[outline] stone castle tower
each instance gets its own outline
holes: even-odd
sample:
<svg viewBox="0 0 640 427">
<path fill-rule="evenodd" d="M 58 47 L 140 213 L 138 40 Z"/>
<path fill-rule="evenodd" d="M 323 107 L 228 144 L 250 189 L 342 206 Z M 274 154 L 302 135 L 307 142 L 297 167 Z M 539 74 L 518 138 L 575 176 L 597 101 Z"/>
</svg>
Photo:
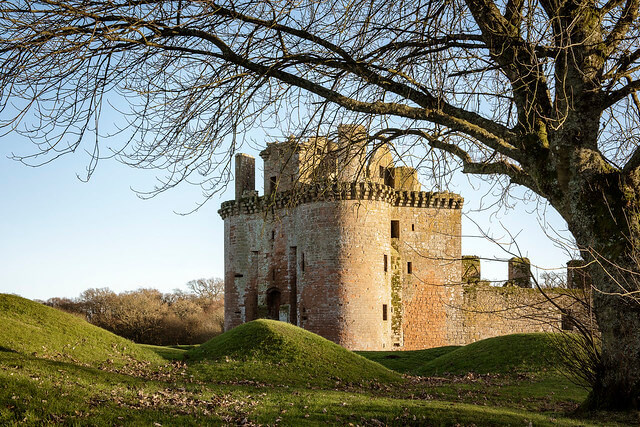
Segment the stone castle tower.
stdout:
<svg viewBox="0 0 640 427">
<path fill-rule="evenodd" d="M 290 322 L 327 338 L 349 349 L 364 350 L 416 349 L 436 346 L 459 340 L 452 336 L 451 320 L 455 318 L 449 303 L 455 296 L 451 286 L 461 283 L 461 208 L 464 200 L 456 194 L 422 192 L 414 168 L 396 166 L 388 146 L 369 147 L 367 131 L 361 126 L 340 125 L 335 140 L 319 137 L 301 141 L 295 139 L 269 144 L 260 154 L 264 161 L 264 195 L 260 197 L 255 189 L 255 158 L 242 154 L 236 156 L 235 199 L 223 203 L 219 212 L 224 220 L 225 258 L 225 330 L 263 316 Z"/>
</svg>

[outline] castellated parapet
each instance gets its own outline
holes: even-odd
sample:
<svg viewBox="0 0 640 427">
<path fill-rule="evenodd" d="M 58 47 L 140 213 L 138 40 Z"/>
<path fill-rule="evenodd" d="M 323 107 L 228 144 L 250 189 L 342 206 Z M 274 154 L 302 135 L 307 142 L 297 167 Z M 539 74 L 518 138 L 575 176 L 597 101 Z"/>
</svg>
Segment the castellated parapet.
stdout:
<svg viewBox="0 0 640 427">
<path fill-rule="evenodd" d="M 477 313 L 488 304 L 499 307 L 503 313 L 508 298 L 521 290 L 512 290 L 508 297 L 489 287 L 478 290 L 462 283 L 461 240 L 461 210 L 464 199 L 454 193 L 422 192 L 415 169 L 404 166 L 396 167 L 388 145 L 368 146 L 366 130 L 361 126 L 340 125 L 336 139 L 317 137 L 301 141 L 294 138 L 268 145 L 260 154 L 264 162 L 264 195 L 259 196 L 255 189 L 255 164 L 252 156 L 236 155 L 236 199 L 222 203 L 219 213 L 224 220 L 225 268 L 225 331 L 256 318 L 270 318 L 293 323 L 350 349 L 363 350 L 418 349 L 469 342 L 510 331 L 507 323 Z M 528 323 L 515 328 L 511 333 L 545 329 Z M 474 312 L 465 311 L 465 304 L 473 308 Z M 476 283 L 480 271 L 477 264 Z"/>
</svg>

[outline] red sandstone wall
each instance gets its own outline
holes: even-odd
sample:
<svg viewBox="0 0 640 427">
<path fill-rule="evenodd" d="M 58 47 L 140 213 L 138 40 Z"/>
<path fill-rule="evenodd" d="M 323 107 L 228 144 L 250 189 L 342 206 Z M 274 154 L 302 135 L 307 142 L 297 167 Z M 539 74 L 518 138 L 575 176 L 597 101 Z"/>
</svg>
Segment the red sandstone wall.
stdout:
<svg viewBox="0 0 640 427">
<path fill-rule="evenodd" d="M 424 348 L 443 344 L 447 317 L 442 284 L 460 281 L 460 215 L 459 209 L 393 207 L 385 196 L 378 199 L 307 202 L 290 209 L 282 208 L 265 215 L 263 211 L 248 214 L 236 213 L 225 218 L 225 276 L 226 290 L 225 319 L 227 329 L 256 318 L 268 316 L 268 294 L 275 289 L 279 291 L 281 311 L 275 317 L 296 324 L 351 349 L 374 350 L 397 348 Z M 391 238 L 391 219 L 400 221 L 400 239 Z M 407 262 L 413 263 L 413 273 L 407 274 Z M 385 254 L 387 258 L 387 271 L 383 270 Z M 383 319 L 383 308 L 386 304 L 387 318 Z"/>
<path fill-rule="evenodd" d="M 262 212 L 232 215 L 225 218 L 225 320 L 227 329 L 265 315 L 267 292 L 275 287 L 281 294 L 281 319 L 297 324 L 351 349 L 366 350 L 401 349 L 406 350 L 467 343 L 494 336 L 522 332 L 550 331 L 561 326 L 561 314 L 534 289 L 498 288 L 479 285 L 459 285 L 461 271 L 460 254 L 460 211 L 456 209 L 393 207 L 385 201 L 365 200 L 307 202 L 288 213 L 283 208 L 265 217 Z M 391 219 L 400 220 L 400 238 L 391 239 L 390 224 Z M 556 302 L 566 305 L 571 300 L 560 293 Z M 382 305 L 387 304 L 387 320 L 383 320 Z M 407 271 L 407 262 L 412 262 L 412 274 Z M 385 253 L 387 257 L 387 272 L 383 271 Z M 391 287 L 397 279 L 395 297 Z M 391 328 L 394 321 L 401 327 Z"/>
<path fill-rule="evenodd" d="M 450 290 L 446 285 L 460 283 L 461 272 L 460 253 L 461 247 L 460 210 L 444 208 L 407 208 L 397 207 L 394 217 L 399 219 L 401 228 L 398 251 L 402 260 L 403 282 L 403 350 L 419 349 L 447 345 L 447 329 L 449 324 L 447 307 L 451 304 L 452 296 Z M 407 274 L 408 262 L 412 263 L 412 274 Z"/>
<path fill-rule="evenodd" d="M 339 261 L 340 249 L 336 242 L 336 238 L 340 233 L 342 225 L 337 207 L 340 202 L 315 202 L 298 206 L 291 217 L 288 239 L 290 246 L 296 246 L 298 255 L 297 284 L 298 297 L 297 302 L 297 311 L 298 325 L 335 342 L 339 343 L 343 328 L 342 320 L 340 316 L 339 294 L 340 286 L 341 269 Z M 302 266 L 304 258 L 304 271 Z"/>
<path fill-rule="evenodd" d="M 340 344 L 350 349 L 365 350 L 382 350 L 391 348 L 391 319 L 389 311 L 391 306 L 390 275 L 384 272 L 384 254 L 389 252 L 390 244 L 390 204 L 384 201 L 362 201 L 352 200 L 342 202 L 340 209 L 342 227 L 337 244 L 340 246 L 341 285 L 339 289 L 340 315 L 344 326 L 341 331 Z M 387 305 L 387 320 L 383 320 L 383 304 Z"/>
</svg>

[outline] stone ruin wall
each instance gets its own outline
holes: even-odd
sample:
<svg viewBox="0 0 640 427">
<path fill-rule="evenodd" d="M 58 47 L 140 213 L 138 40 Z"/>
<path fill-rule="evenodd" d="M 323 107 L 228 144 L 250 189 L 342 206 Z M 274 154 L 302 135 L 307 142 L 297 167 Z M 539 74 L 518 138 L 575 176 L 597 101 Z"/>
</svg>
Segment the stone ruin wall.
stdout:
<svg viewBox="0 0 640 427">
<path fill-rule="evenodd" d="M 470 284 L 457 287 L 451 292 L 456 295 L 451 299 L 455 302 L 447 310 L 453 320 L 448 330 L 448 344 L 462 345 L 492 337 L 517 333 L 546 332 L 556 332 L 563 329 L 563 314 L 537 290 L 510 286 L 504 287 L 498 287 L 479 284 Z M 549 296 L 555 303 L 569 308 L 575 304 L 572 297 L 566 295 L 566 290 L 547 290 Z"/>
<path fill-rule="evenodd" d="M 364 350 L 418 349 L 449 345 L 461 345 L 490 337 L 514 333 L 548 331 L 563 326 L 562 314 L 520 279 L 512 281 L 522 287 L 497 288 L 475 283 L 463 284 L 463 277 L 473 270 L 477 277 L 471 282 L 478 282 L 481 272 L 469 268 L 469 258 L 461 261 L 460 196 L 420 192 L 415 171 L 410 168 L 395 168 L 388 148 L 378 149 L 363 172 L 361 149 L 351 153 L 358 162 L 348 165 L 353 181 L 316 184 L 319 178 L 337 178 L 338 163 L 340 156 L 317 162 L 312 155 L 336 148 L 323 138 L 315 138 L 304 144 L 284 143 L 272 144 L 261 154 L 265 160 L 265 196 L 258 197 L 255 188 L 255 159 L 245 155 L 236 156 L 236 201 L 224 202 L 220 212 L 225 222 L 225 330 L 259 317 L 272 317 L 295 324 L 351 349 Z M 269 313 L 269 297 L 279 300 L 277 313 Z M 558 294 L 557 302 L 568 305 L 571 299 Z M 396 236 L 391 236 L 390 221 L 397 221 Z M 509 270 L 514 276 L 522 273 L 522 265 Z M 355 130 L 343 127 L 341 135 Z M 301 162 L 309 167 L 300 169 Z"/>
<path fill-rule="evenodd" d="M 502 286 L 490 286 L 488 282 L 480 281 L 480 262 L 477 256 L 465 256 L 462 260 L 464 285 L 452 287 L 452 304 L 446 308 L 450 320 L 448 341 L 452 344 L 462 345 L 492 337 L 517 333 L 573 331 L 576 319 L 584 325 L 594 325 L 595 320 L 584 303 L 589 303 L 591 296 L 589 283 L 584 281 L 584 261 L 570 261 L 567 266 L 567 288 L 546 288 L 541 290 L 532 287 L 529 259 L 516 257 L 509 260 L 508 269 L 508 281 Z"/>
<path fill-rule="evenodd" d="M 395 206 L 396 193 L 382 185 L 361 185 L 357 188 L 368 188 L 369 195 L 359 194 L 351 199 L 346 197 L 349 192 L 338 195 L 315 195 L 329 200 L 308 201 L 296 206 L 270 210 L 260 206 L 250 207 L 252 203 L 265 202 L 262 198 L 242 200 L 242 212 L 225 212 L 225 321 L 227 330 L 253 318 L 269 316 L 266 299 L 270 289 L 278 289 L 280 294 L 280 319 L 291 322 L 352 349 L 422 348 L 440 344 L 444 335 L 445 323 L 437 311 L 426 312 L 423 305 L 425 298 L 432 298 L 445 284 L 460 277 L 459 263 L 450 261 L 459 258 L 460 198 L 456 197 L 432 196 L 428 193 L 403 193 L 398 202 L 408 206 Z M 400 238 L 392 238 L 390 232 L 391 217 L 398 221 Z M 434 332 L 427 340 L 421 325 L 427 321 Z M 239 203 L 226 205 L 226 209 L 239 209 Z"/>
</svg>

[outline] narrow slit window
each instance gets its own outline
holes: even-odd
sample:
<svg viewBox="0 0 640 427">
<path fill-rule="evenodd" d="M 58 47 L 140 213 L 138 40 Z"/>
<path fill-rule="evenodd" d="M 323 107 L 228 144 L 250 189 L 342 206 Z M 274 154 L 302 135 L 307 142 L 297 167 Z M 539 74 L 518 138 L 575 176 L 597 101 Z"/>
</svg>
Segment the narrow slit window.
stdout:
<svg viewBox="0 0 640 427">
<path fill-rule="evenodd" d="M 400 227 L 399 220 L 392 220 L 391 223 L 391 238 L 399 238 L 400 231 Z"/>
<path fill-rule="evenodd" d="M 271 235 L 271 239 L 274 240 L 275 238 L 275 230 L 272 230 Z"/>
<path fill-rule="evenodd" d="M 412 262 L 408 262 L 407 265 L 407 272 L 408 274 L 412 274 Z"/>
<path fill-rule="evenodd" d="M 384 268 L 384 272 L 387 272 L 388 270 L 388 258 L 387 254 L 384 254 L 383 262 Z"/>
<path fill-rule="evenodd" d="M 304 273 L 305 269 L 305 256 L 304 251 L 301 255 L 301 269 Z"/>
<path fill-rule="evenodd" d="M 387 321 L 388 319 L 387 304 L 383 304 L 382 307 L 382 313 L 383 321 Z"/>
<path fill-rule="evenodd" d="M 412 224 L 411 226 L 411 230 L 414 231 L 415 231 L 415 224 Z"/>
</svg>

